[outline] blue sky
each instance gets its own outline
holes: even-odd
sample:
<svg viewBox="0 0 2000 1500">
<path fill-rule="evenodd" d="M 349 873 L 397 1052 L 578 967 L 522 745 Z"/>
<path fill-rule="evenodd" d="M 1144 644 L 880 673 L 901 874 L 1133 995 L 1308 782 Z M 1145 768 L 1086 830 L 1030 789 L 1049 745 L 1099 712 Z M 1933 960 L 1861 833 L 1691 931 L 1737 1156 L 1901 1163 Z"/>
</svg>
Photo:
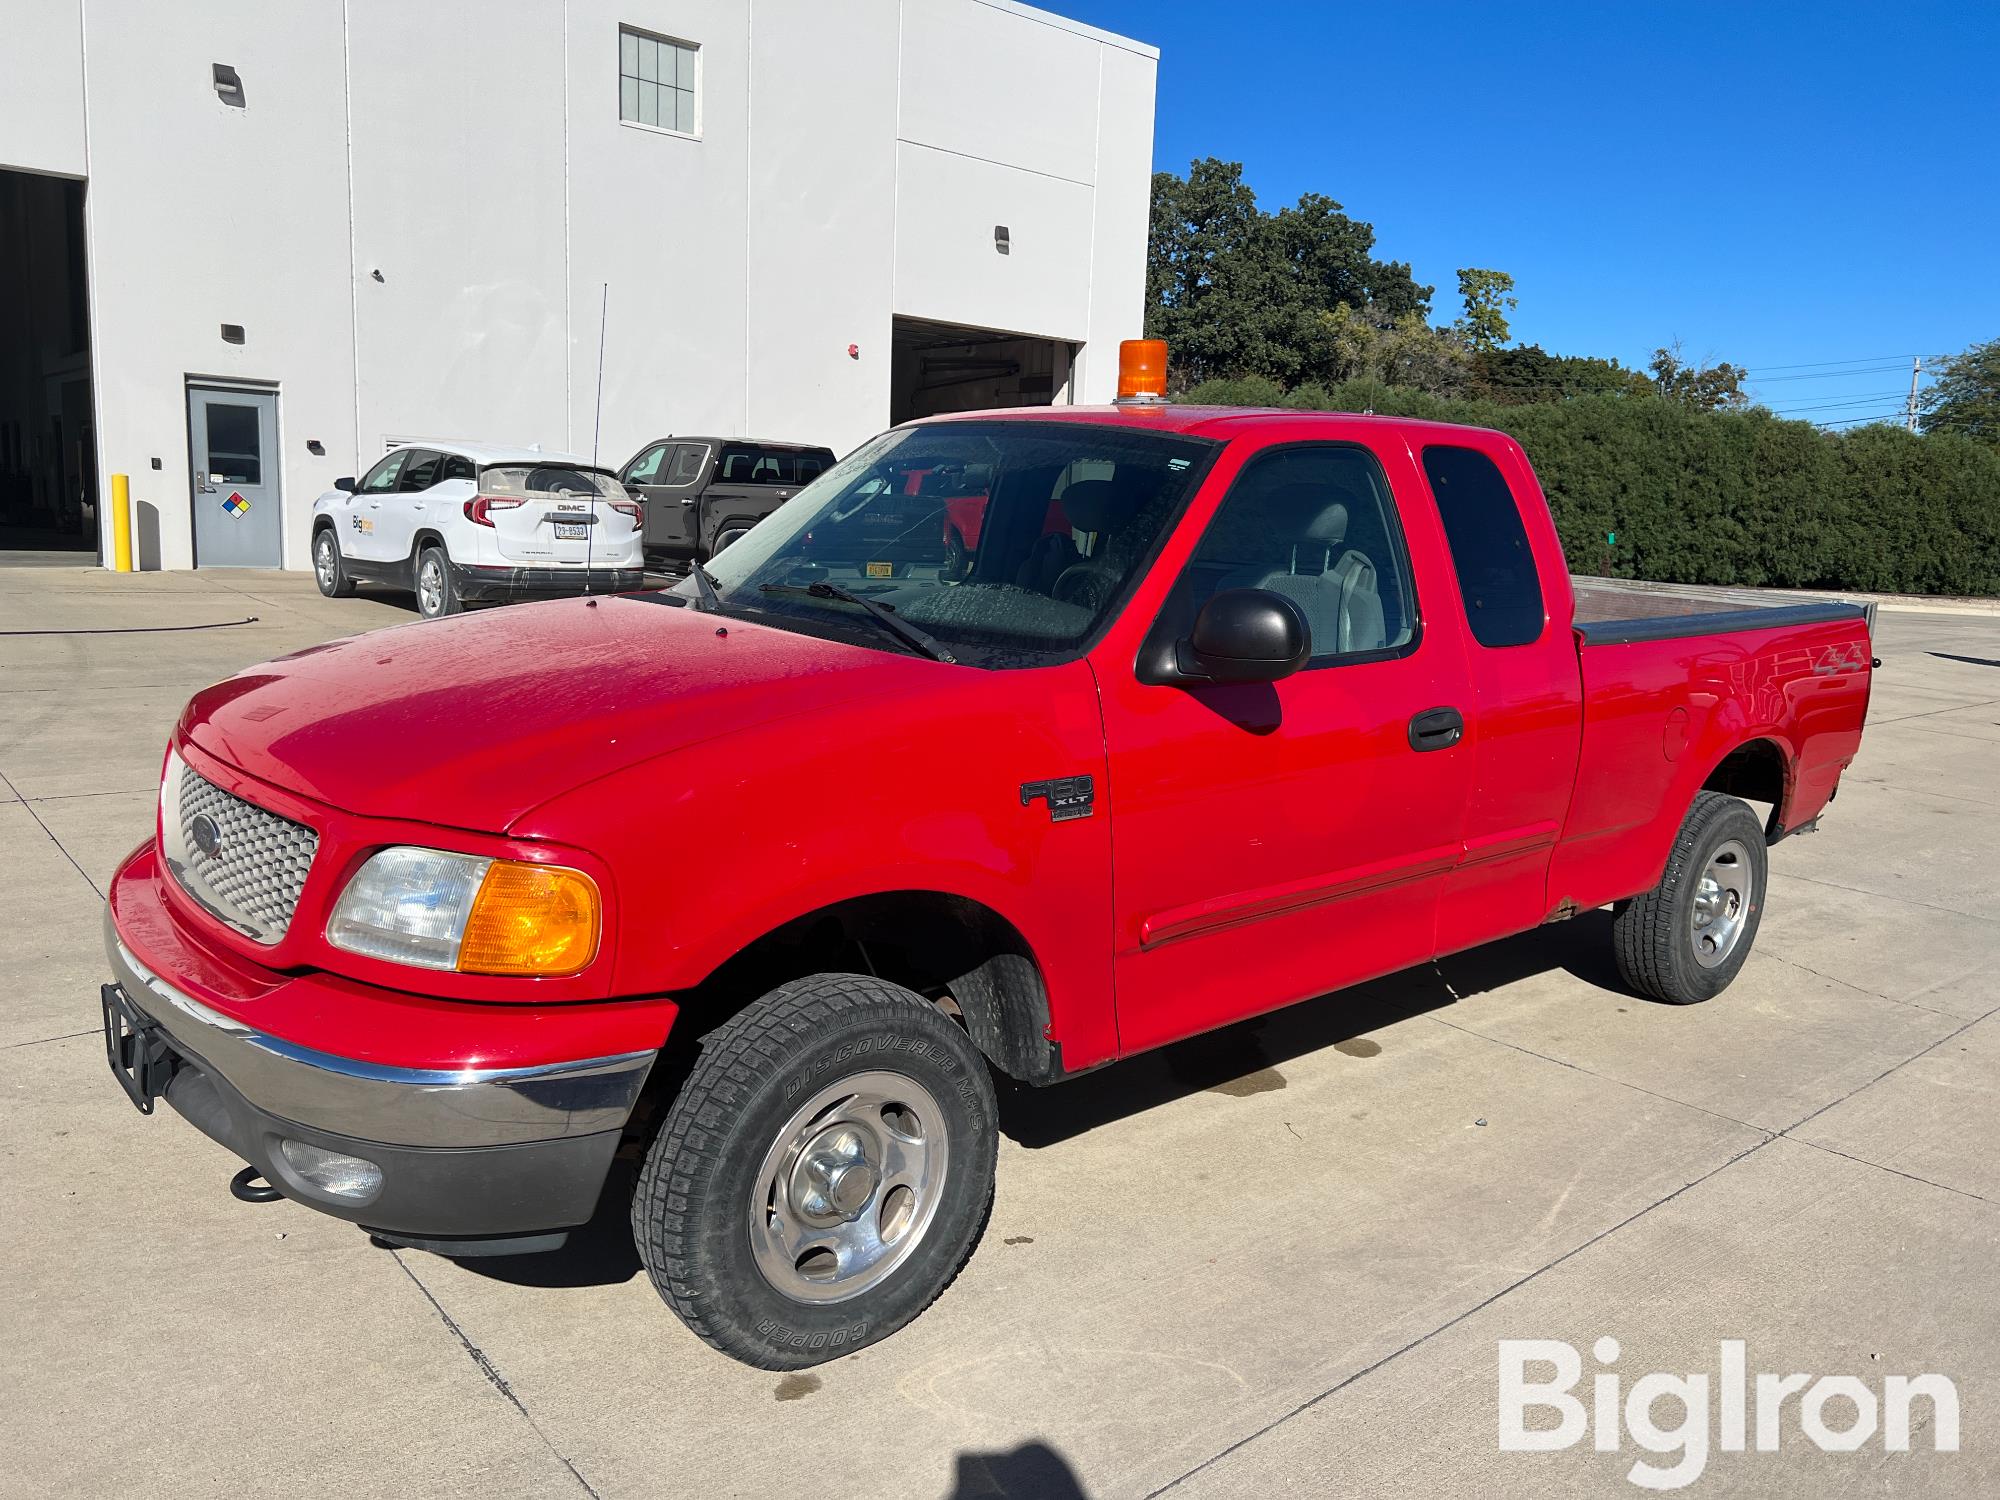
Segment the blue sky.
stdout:
<svg viewBox="0 0 2000 1500">
<path fill-rule="evenodd" d="M 2000 4 L 1580 4 L 1342 3 L 1043 0 L 1062 13 L 1161 47 L 1154 164 L 1180 172 L 1197 156 L 1237 160 L 1267 210 L 1321 190 L 1376 227 L 1378 256 L 1411 261 L 1420 282 L 1435 284 L 1434 322 L 1455 313 L 1457 267 L 1486 265 L 1516 276 L 1515 337 L 1556 353 L 1599 354 L 1642 368 L 1654 348 L 1680 338 L 1687 356 L 1748 365 L 1751 390 L 1773 408 L 1816 421 L 1845 421 L 1899 408 L 1912 356 L 1944 354 L 2000 334 Z"/>
</svg>

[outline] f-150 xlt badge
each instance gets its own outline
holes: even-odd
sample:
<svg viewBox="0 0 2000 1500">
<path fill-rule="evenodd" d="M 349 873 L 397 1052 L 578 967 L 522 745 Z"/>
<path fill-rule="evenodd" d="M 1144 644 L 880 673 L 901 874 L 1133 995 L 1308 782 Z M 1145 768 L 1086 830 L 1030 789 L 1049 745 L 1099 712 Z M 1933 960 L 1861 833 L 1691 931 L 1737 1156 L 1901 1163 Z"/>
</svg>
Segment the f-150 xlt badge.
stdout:
<svg viewBox="0 0 2000 1500">
<path fill-rule="evenodd" d="M 1052 823 L 1091 816 L 1094 808 L 1094 781 L 1089 774 L 1024 783 L 1019 786 L 1021 805 L 1026 807 L 1039 798 L 1046 801 Z"/>
</svg>

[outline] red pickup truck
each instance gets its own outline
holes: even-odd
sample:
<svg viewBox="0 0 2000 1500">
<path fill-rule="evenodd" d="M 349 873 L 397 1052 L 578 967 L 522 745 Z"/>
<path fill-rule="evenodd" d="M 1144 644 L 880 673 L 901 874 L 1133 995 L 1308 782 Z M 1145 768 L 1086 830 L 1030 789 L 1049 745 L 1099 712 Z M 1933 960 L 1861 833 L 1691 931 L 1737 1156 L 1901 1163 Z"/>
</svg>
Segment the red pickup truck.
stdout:
<svg viewBox="0 0 2000 1500">
<path fill-rule="evenodd" d="M 1670 1003 L 1708 1000 L 1735 977 L 1758 931 L 1770 845 L 1817 820 L 1859 745 L 1871 680 L 1869 621 L 1851 604 L 1742 605 L 1591 589 L 1580 609 L 1545 502 L 1520 446 L 1498 433 L 1389 418 L 1152 406 L 960 415 L 901 427 L 862 446 L 708 566 L 664 592 L 559 601 L 377 631 L 250 668 L 189 702 L 166 754 L 156 835 L 122 864 L 110 892 L 103 1013 L 112 1072 L 143 1110 L 160 1098 L 241 1159 L 240 1194 L 281 1194 L 401 1244 L 455 1256 L 551 1249 L 594 1213 L 614 1157 L 640 1164 L 630 1215 L 638 1250 L 661 1295 L 703 1339 L 750 1364 L 791 1369 L 852 1352 L 918 1316 L 972 1252 L 995 1186 L 995 1073 L 1036 1085 L 1588 909 L 1612 905 L 1618 965 L 1633 988 Z M 830 513 L 908 501 L 897 474 L 982 465 L 992 476 L 976 548 L 956 569 L 831 566 L 802 541 Z"/>
</svg>

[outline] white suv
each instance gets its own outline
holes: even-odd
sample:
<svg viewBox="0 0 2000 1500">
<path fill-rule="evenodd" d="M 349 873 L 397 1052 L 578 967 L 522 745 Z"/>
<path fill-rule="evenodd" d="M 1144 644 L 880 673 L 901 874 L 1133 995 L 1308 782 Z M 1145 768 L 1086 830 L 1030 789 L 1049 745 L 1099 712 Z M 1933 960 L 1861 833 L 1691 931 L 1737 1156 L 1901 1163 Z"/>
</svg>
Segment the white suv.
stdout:
<svg viewBox="0 0 2000 1500">
<path fill-rule="evenodd" d="M 414 443 L 392 450 L 358 481 L 345 477 L 314 503 L 311 553 L 320 592 L 332 598 L 351 595 L 358 580 L 415 589 L 420 614 L 428 618 L 454 613 L 466 602 L 633 590 L 643 586 L 642 509 L 610 471 L 569 455 L 448 443 Z"/>
</svg>

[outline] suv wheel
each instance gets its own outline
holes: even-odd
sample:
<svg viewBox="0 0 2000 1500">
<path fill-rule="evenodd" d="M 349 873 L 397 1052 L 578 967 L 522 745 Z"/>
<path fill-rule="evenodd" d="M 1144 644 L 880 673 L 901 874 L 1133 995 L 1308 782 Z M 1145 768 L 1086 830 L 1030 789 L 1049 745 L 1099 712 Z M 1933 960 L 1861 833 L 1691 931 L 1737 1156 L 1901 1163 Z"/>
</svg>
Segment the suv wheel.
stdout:
<svg viewBox="0 0 2000 1500">
<path fill-rule="evenodd" d="M 872 977 L 829 973 L 783 984 L 702 1040 L 700 1054 L 647 1156 L 631 1206 L 635 1242 L 655 1287 L 682 1320 L 710 1345 L 746 1363 L 766 1369 L 795 1369 L 823 1363 L 880 1340 L 917 1317 L 955 1277 L 983 1231 L 992 1198 L 997 1141 L 994 1093 L 985 1062 L 960 1027 L 918 994 Z"/>
<path fill-rule="evenodd" d="M 1729 985 L 1746 961 L 1755 939 L 1765 899 L 1768 869 L 1764 829 L 1753 811 L 1739 799 L 1715 792 L 1699 792 L 1678 833 L 1660 885 L 1632 900 L 1613 920 L 1615 956 L 1622 976 L 1633 989 L 1668 1003 L 1691 1004 L 1711 999 Z"/>
<path fill-rule="evenodd" d="M 335 531 L 329 525 L 315 533 L 313 544 L 313 559 L 316 581 L 321 594 L 330 598 L 351 597 L 355 592 L 355 582 L 346 575 Z"/>
<path fill-rule="evenodd" d="M 424 548 L 420 554 L 416 572 L 415 589 L 419 614 L 425 618 L 436 618 L 459 612 L 463 606 L 453 585 L 445 553 L 442 548 L 432 545 Z"/>
</svg>

